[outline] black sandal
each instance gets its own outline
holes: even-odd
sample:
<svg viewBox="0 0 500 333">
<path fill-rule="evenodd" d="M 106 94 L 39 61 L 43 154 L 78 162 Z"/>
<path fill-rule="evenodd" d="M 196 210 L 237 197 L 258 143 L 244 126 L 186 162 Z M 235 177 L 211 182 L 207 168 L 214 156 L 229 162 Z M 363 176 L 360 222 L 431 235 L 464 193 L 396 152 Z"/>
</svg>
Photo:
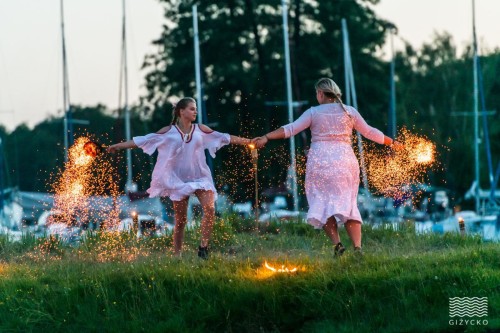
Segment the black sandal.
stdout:
<svg viewBox="0 0 500 333">
<path fill-rule="evenodd" d="M 340 256 L 344 253 L 346 249 L 341 242 L 340 242 L 336 244 L 334 248 L 334 255 L 336 256 Z"/>
<path fill-rule="evenodd" d="M 209 251 L 208 246 L 204 247 L 199 246 L 198 253 L 198 257 L 203 258 L 201 259 L 207 260 L 209 256 Z"/>
</svg>

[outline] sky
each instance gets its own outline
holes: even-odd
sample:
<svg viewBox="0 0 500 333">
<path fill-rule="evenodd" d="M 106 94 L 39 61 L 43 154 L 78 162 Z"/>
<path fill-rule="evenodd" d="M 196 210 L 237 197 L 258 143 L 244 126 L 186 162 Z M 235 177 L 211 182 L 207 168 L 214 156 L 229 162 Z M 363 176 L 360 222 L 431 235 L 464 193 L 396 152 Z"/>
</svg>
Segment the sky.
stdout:
<svg viewBox="0 0 500 333">
<path fill-rule="evenodd" d="M 60 0 L 0 0 L 0 124 L 11 130 L 23 122 L 31 127 L 52 115 L 62 115 L 63 104 Z M 72 104 L 91 106 L 101 103 L 114 110 L 118 107 L 120 70 L 122 0 L 64 0 L 66 42 L 70 100 Z M 394 40 L 395 48 L 402 48 L 404 39 L 418 49 L 424 42 L 430 42 L 434 33 L 447 31 L 452 35 L 457 46 L 461 48 L 472 40 L 472 0 L 382 0 L 373 8 L 379 16 L 394 23 L 398 28 L 398 34 Z M 144 95 L 144 71 L 140 69 L 145 55 L 157 52 L 151 42 L 161 35 L 163 20 L 163 11 L 159 0 L 126 0 L 129 103 L 137 103 L 139 96 Z M 491 50 L 500 46 L 500 31 L 496 16 L 500 13 L 500 0 L 476 0 L 476 28 L 481 48 Z M 390 54 L 388 46 L 385 53 Z"/>
</svg>

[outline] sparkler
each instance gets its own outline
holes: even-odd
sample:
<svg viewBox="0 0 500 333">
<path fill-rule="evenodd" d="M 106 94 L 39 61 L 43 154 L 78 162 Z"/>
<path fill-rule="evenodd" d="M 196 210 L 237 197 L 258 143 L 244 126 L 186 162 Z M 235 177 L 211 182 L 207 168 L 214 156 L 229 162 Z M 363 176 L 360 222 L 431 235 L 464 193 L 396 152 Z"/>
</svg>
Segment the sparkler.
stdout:
<svg viewBox="0 0 500 333">
<path fill-rule="evenodd" d="M 465 235 L 465 226 L 463 217 L 459 217 L 458 220 L 460 233 L 463 238 Z"/>
<path fill-rule="evenodd" d="M 136 234 L 138 230 L 139 226 L 139 220 L 138 213 L 136 211 L 132 211 L 131 216 L 132 214 L 132 230 L 134 234 Z"/>
<path fill-rule="evenodd" d="M 258 232 L 259 228 L 258 229 L 259 217 L 259 207 L 258 186 L 258 151 L 255 146 L 254 144 L 250 144 L 248 145 L 251 151 L 254 172 L 255 184 L 255 208 L 254 206 L 255 211 L 256 227 L 256 232 Z"/>
</svg>

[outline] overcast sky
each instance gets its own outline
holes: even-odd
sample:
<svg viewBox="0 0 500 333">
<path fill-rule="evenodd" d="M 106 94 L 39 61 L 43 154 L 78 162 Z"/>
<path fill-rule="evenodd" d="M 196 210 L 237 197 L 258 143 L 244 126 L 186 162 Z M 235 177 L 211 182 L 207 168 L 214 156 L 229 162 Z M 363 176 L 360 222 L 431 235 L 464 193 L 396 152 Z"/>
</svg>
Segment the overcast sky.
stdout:
<svg viewBox="0 0 500 333">
<path fill-rule="evenodd" d="M 0 0 L 0 123 L 10 130 L 22 122 L 32 126 L 51 115 L 62 114 L 63 95 L 62 90 L 62 67 L 59 0 Z M 65 0 L 65 25 L 70 87 L 70 99 L 72 104 L 91 105 L 102 103 L 113 110 L 118 104 L 122 4 L 122 0 Z M 399 36 L 395 41 L 396 49 L 403 44 L 398 38 L 403 38 L 418 48 L 422 43 L 430 41 L 434 32 L 448 31 L 454 38 L 456 44 L 460 47 L 471 41 L 472 9 L 472 0 L 382 0 L 375 8 L 380 16 L 395 23 L 399 30 Z M 129 87 L 129 103 L 134 103 L 143 92 L 143 78 L 145 73 L 140 68 L 145 54 L 156 52 L 151 42 L 160 36 L 163 18 L 162 8 L 158 0 L 127 0 Z M 476 11 L 477 31 L 482 48 L 493 49 L 500 46 L 500 31 L 497 17 L 500 13 L 500 0 L 476 0 Z"/>
</svg>

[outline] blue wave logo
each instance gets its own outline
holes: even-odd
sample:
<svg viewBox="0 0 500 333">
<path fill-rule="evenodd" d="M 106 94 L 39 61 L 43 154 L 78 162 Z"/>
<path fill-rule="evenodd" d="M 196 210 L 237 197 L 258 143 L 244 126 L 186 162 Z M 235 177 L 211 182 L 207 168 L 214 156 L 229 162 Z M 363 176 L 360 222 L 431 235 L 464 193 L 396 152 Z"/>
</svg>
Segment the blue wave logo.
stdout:
<svg viewBox="0 0 500 333">
<path fill-rule="evenodd" d="M 488 316 L 488 297 L 450 297 L 449 300 L 449 317 L 481 317 Z"/>
</svg>

